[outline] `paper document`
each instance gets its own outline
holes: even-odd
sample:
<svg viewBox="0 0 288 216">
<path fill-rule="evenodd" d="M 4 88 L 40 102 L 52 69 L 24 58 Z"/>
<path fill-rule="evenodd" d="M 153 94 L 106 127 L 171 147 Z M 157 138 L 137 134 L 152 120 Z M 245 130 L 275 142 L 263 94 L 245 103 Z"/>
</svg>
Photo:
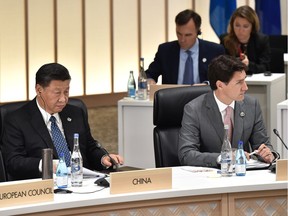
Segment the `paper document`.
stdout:
<svg viewBox="0 0 288 216">
<path fill-rule="evenodd" d="M 270 164 L 262 162 L 258 160 L 252 159 L 248 160 L 250 161 L 247 160 L 246 168 L 247 170 L 252 169 L 257 169 L 266 168 L 267 166 L 267 169 L 270 165 Z"/>
<path fill-rule="evenodd" d="M 100 172 L 94 171 L 93 171 L 84 167 L 83 168 L 83 176 L 86 177 L 96 177 L 94 178 L 99 177 L 104 177 L 108 175 Z M 71 172 L 71 167 L 68 167 L 68 173 L 70 176 Z"/>
</svg>

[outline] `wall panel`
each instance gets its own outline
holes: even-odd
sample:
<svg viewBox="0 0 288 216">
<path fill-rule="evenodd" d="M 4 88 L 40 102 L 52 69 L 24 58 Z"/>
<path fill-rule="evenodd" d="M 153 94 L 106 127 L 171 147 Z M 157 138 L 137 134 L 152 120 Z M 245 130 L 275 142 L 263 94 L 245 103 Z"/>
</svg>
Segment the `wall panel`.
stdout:
<svg viewBox="0 0 288 216">
<path fill-rule="evenodd" d="M 0 101 L 2 102 L 22 100 L 26 100 L 27 97 L 26 92 L 26 72 L 25 39 L 25 13 L 24 1 L 14 0 L 0 0 Z"/>
<path fill-rule="evenodd" d="M 82 1 L 78 0 L 57 0 L 57 61 L 65 66 L 69 71 L 72 78 L 70 86 L 70 96 L 82 95 L 84 94 L 83 77 L 84 74 L 83 69 L 83 34 L 82 27 L 83 29 L 82 20 Z"/>
<path fill-rule="evenodd" d="M 138 64 L 140 55 L 145 58 L 145 69 L 153 61 L 155 54 L 160 43 L 177 39 L 175 31 L 175 16 L 181 11 L 193 7 L 202 16 L 202 38 L 211 41 L 220 42 L 209 23 L 209 0 L 200 1 L 196 0 L 0 0 L 0 103 L 30 99 L 35 96 L 35 74 L 39 67 L 45 63 L 57 61 L 68 68 L 72 76 L 71 89 L 71 96 L 117 93 L 126 91 L 127 82 L 130 70 L 134 70 L 135 80 L 138 75 Z M 287 0 L 281 0 L 282 34 L 287 34 Z M 246 3 L 255 8 L 255 0 L 237 0 L 237 7 Z"/>
<path fill-rule="evenodd" d="M 115 0 L 113 2 L 113 56 L 114 60 L 113 64 L 114 70 L 114 92 L 118 92 L 127 91 L 127 83 L 130 70 L 133 70 L 135 78 L 136 80 L 136 71 L 138 71 L 138 60 L 139 56 L 138 45 L 138 22 L 137 5 L 138 1 L 134 0 L 123 0 L 119 1 Z"/>
<path fill-rule="evenodd" d="M 141 0 L 141 15 L 140 19 L 141 39 L 140 43 L 141 51 L 141 56 L 144 57 L 145 63 L 144 67 L 147 69 L 149 65 L 153 60 L 159 44 L 165 42 L 165 31 L 166 33 L 165 24 L 165 0 L 157 0 L 159 1 L 151 0 Z M 153 7 L 150 6 L 153 5 Z"/>
<path fill-rule="evenodd" d="M 28 3 L 28 61 L 29 83 L 29 99 L 35 98 L 35 75 L 38 69 L 44 64 L 48 63 L 55 62 L 55 57 L 54 53 L 55 49 L 54 30 L 54 7 L 53 0 L 29 0 Z"/>
<path fill-rule="evenodd" d="M 85 40 L 86 48 L 86 94 L 92 94 L 111 93 L 112 89 L 111 72 L 112 68 L 111 57 L 111 22 L 110 5 L 110 1 L 106 0 L 85 0 L 85 22 L 86 36 Z"/>
<path fill-rule="evenodd" d="M 168 30 L 167 28 L 168 34 L 168 41 L 170 41 L 177 40 L 175 23 L 175 18 L 178 13 L 186 9 L 192 9 L 192 0 L 168 0 L 168 16 L 167 20 L 168 24 Z"/>
</svg>

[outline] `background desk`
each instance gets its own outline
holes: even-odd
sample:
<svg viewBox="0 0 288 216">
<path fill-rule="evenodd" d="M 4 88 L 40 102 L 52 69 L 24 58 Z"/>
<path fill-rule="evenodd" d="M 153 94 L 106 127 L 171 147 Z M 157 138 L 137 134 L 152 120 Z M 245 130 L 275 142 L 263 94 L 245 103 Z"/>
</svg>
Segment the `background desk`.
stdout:
<svg viewBox="0 0 288 216">
<path fill-rule="evenodd" d="M 153 101 L 142 101 L 121 99 L 123 100 L 118 101 L 118 148 L 119 154 L 123 156 L 125 160 L 125 165 L 146 168 L 154 168 L 155 166 L 153 139 Z M 261 106 L 268 134 L 271 138 L 271 142 L 276 150 L 276 138 L 272 131 L 277 125 L 276 121 L 277 109 L 277 104 L 285 99 L 285 74 L 272 74 L 272 76 L 265 76 L 262 74 L 256 74 L 250 77 L 247 77 L 246 81 L 248 85 L 249 89 L 247 93 L 257 98 Z"/>
<path fill-rule="evenodd" d="M 0 208 L 0 216 L 11 215 L 75 215 L 94 215 L 97 213 L 103 215 L 163 215 L 167 216 L 182 215 L 213 215 L 217 216 L 240 215 L 257 215 L 287 215 L 287 181 L 275 182 L 275 175 L 266 170 L 258 171 L 249 171 L 245 177 L 236 177 L 236 176 L 220 178 L 208 178 L 206 172 L 200 172 L 196 173 L 191 171 L 191 167 L 178 167 L 173 169 L 173 185 L 171 190 L 166 190 L 114 195 L 110 195 L 109 188 L 103 190 L 99 192 L 88 194 L 55 194 L 53 202 L 49 202 L 30 205 L 16 206 L 5 208 Z M 95 191 L 98 187 L 93 184 L 93 180 L 85 180 L 83 191 Z M 186 170 L 190 168 L 190 172 Z"/>
<path fill-rule="evenodd" d="M 277 128 L 280 136 L 283 140 L 286 145 L 288 145 L 288 100 L 286 100 L 282 102 L 277 104 Z M 288 150 L 285 148 L 280 140 L 281 139 L 277 139 L 277 151 L 279 152 L 282 159 L 288 159 Z"/>
</svg>

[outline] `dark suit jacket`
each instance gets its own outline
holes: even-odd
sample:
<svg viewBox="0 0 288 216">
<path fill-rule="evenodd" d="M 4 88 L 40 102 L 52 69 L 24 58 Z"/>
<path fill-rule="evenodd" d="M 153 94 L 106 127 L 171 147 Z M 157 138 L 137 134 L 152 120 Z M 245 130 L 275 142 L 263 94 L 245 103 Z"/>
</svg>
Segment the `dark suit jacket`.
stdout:
<svg viewBox="0 0 288 216">
<path fill-rule="evenodd" d="M 150 64 L 148 69 L 145 71 L 148 78 L 153 78 L 157 83 L 159 75 L 162 75 L 162 84 L 177 84 L 179 69 L 180 47 L 178 41 L 174 41 L 165 43 L 159 45 L 158 50 L 155 56 L 154 61 Z M 208 66 L 212 59 L 220 55 L 225 53 L 223 46 L 215 43 L 199 39 L 199 43 L 199 65 L 198 63 L 200 81 L 201 83 L 208 80 L 207 76 Z"/>
<path fill-rule="evenodd" d="M 248 73 L 246 74 L 252 74 L 263 73 L 270 70 L 271 53 L 270 48 L 269 37 L 265 35 L 258 33 L 256 34 L 251 34 L 249 41 L 247 45 L 247 55 L 249 60 Z M 225 34 L 220 36 L 220 43 L 223 44 L 224 37 L 228 34 Z M 228 54 L 229 56 L 229 53 L 227 49 L 225 49 L 227 55 Z"/>
<path fill-rule="evenodd" d="M 42 177 L 38 167 L 42 156 L 42 149 L 47 148 L 52 148 L 54 160 L 58 158 L 55 148 L 48 130 L 43 120 L 41 113 L 36 104 L 36 98 L 9 115 L 5 119 L 3 135 L 3 147 L 5 160 L 8 174 L 11 180 L 37 178 Z M 90 169 L 100 170 L 103 169 L 101 162 L 101 157 L 106 153 L 96 147 L 95 142 L 90 132 L 90 129 L 87 118 L 84 113 L 83 110 L 75 106 L 67 104 L 65 108 L 59 113 L 63 126 L 65 135 L 70 151 L 73 151 L 73 133 L 79 133 L 79 141 L 80 149 L 83 159 L 83 166 Z"/>
<path fill-rule="evenodd" d="M 216 161 L 221 151 L 224 135 L 224 126 L 221 114 L 219 110 L 212 91 L 211 92 L 200 96 L 185 105 L 181 128 L 179 134 L 179 142 L 178 149 L 179 159 L 182 165 L 198 166 L 217 167 Z M 242 140 L 244 144 L 244 150 L 250 152 L 250 145 L 253 152 L 264 142 L 272 151 L 273 148 L 269 140 L 263 120 L 260 106 L 257 100 L 247 95 L 245 95 L 244 101 L 235 101 L 234 118 L 234 123 L 232 143 L 231 142 L 232 148 L 237 148 L 239 140 Z"/>
</svg>

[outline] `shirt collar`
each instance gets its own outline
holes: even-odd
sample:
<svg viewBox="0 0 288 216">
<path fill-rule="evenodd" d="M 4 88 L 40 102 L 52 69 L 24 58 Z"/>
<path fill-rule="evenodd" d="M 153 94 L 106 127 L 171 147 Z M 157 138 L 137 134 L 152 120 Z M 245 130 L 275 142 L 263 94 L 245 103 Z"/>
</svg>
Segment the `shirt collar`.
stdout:
<svg viewBox="0 0 288 216">
<path fill-rule="evenodd" d="M 199 47 L 199 41 L 197 37 L 196 40 L 193 46 L 190 48 L 189 49 L 192 53 L 192 55 L 196 53 L 198 53 Z M 185 53 L 187 51 L 181 48 L 180 51 L 181 52 Z"/>
<path fill-rule="evenodd" d="M 36 98 L 36 103 L 38 108 L 40 111 L 44 121 L 47 126 L 50 121 L 51 114 L 50 114 L 43 109 L 39 104 L 37 99 Z M 59 123 L 60 122 L 60 118 L 59 113 L 56 113 L 52 115 L 56 118 L 56 123 Z"/>
<path fill-rule="evenodd" d="M 215 92 L 214 90 L 213 94 L 218 107 L 220 112 L 222 112 L 227 108 L 227 105 L 223 103 L 216 97 Z M 232 103 L 228 105 L 229 106 L 233 108 L 233 111 L 235 106 L 235 101 L 232 101 Z"/>
</svg>

